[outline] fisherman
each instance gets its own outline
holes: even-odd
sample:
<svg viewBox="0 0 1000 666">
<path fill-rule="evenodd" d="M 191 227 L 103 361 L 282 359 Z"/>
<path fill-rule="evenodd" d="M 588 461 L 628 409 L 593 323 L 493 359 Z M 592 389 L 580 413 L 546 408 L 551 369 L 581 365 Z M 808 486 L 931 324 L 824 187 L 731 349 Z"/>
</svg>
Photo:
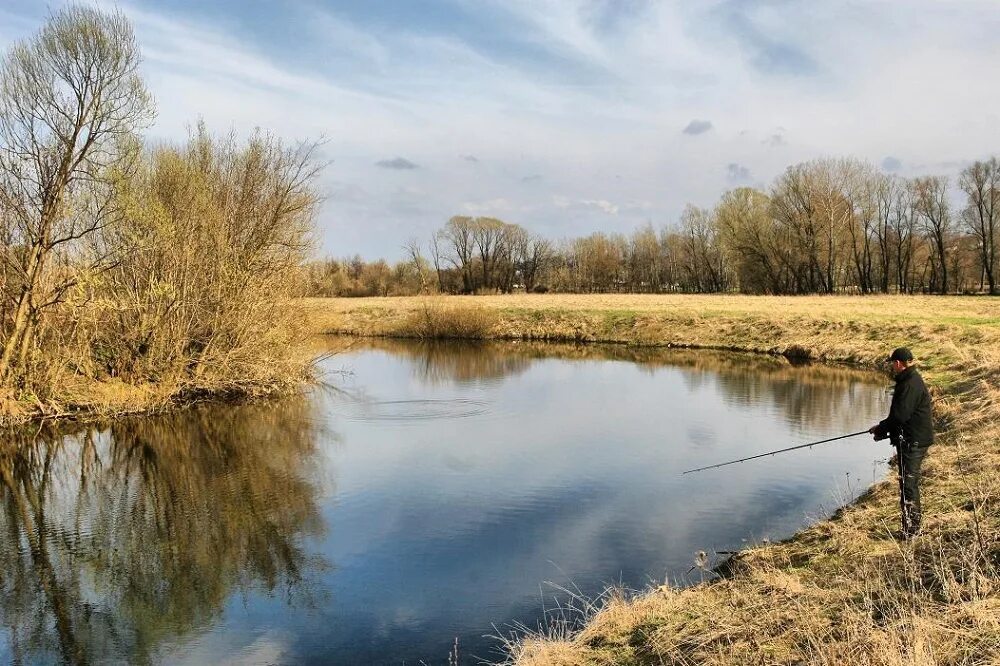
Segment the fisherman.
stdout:
<svg viewBox="0 0 1000 666">
<path fill-rule="evenodd" d="M 922 516 L 921 511 L 919 484 L 920 469 L 929 447 L 934 441 L 931 411 L 931 398 L 922 377 L 916 369 L 913 355 L 909 349 L 901 347 L 894 350 L 887 360 L 896 381 L 889 414 L 884 420 L 868 429 L 877 442 L 889 438 L 897 451 L 897 462 L 900 478 L 902 525 L 902 537 L 908 540 L 919 531 Z"/>
</svg>

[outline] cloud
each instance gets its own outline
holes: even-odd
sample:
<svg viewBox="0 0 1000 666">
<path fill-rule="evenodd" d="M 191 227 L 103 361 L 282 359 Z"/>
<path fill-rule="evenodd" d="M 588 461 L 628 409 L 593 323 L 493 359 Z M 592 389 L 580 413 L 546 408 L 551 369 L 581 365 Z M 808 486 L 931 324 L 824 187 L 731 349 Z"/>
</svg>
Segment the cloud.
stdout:
<svg viewBox="0 0 1000 666">
<path fill-rule="evenodd" d="M 532 175 L 525 176 L 520 179 L 522 183 L 526 183 L 537 182 L 542 180 L 542 176 L 539 174 L 534 174 Z"/>
<path fill-rule="evenodd" d="M 729 163 L 726 170 L 727 180 L 732 183 L 746 183 L 752 180 L 750 169 L 740 163 Z"/>
<path fill-rule="evenodd" d="M 387 159 L 381 160 L 376 162 L 375 165 L 382 168 L 396 170 L 410 170 L 419 169 L 418 165 L 407 159 L 401 157 L 397 157 L 391 160 Z"/>
<path fill-rule="evenodd" d="M 886 156 L 881 162 L 882 169 L 888 172 L 896 172 L 900 170 L 902 166 L 902 162 L 898 158 L 891 156 Z"/>
<path fill-rule="evenodd" d="M 596 209 L 611 215 L 617 215 L 619 210 L 619 206 L 606 200 L 602 199 L 600 200 L 584 200 L 580 202 L 583 206 Z"/>
<path fill-rule="evenodd" d="M 462 204 L 462 208 L 467 212 L 478 215 L 489 214 L 496 214 L 502 212 L 507 212 L 513 209 L 511 202 L 507 199 L 503 198 L 496 198 L 490 200 L 479 202 L 466 202 Z"/>
<path fill-rule="evenodd" d="M 712 129 L 713 125 L 711 121 L 695 119 L 690 121 L 686 127 L 681 131 L 685 134 L 692 135 L 700 135 Z"/>
<path fill-rule="evenodd" d="M 731 35 L 735 37 L 748 63 L 757 71 L 766 76 L 816 76 L 822 72 L 822 68 L 808 51 L 810 45 L 802 40 L 801 36 L 787 20 L 787 13 L 783 7 L 764 4 L 726 2 L 713 11 L 728 28 Z"/>
<path fill-rule="evenodd" d="M 474 163 L 478 163 L 480 161 L 475 155 L 468 154 L 464 155 L 461 155 L 460 158 L 465 161 Z"/>
<path fill-rule="evenodd" d="M 619 206 L 605 199 L 581 199 L 575 200 L 562 196 L 558 195 L 553 197 L 553 204 L 558 208 L 576 211 L 586 211 L 599 212 L 610 215 L 617 215 L 619 212 Z"/>
</svg>

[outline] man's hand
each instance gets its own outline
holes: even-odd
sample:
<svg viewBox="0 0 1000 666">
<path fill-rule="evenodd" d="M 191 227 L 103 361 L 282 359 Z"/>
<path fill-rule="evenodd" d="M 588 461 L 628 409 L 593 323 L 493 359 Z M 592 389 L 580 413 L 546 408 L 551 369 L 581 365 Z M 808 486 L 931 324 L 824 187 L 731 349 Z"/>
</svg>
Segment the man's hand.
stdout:
<svg viewBox="0 0 1000 666">
<path fill-rule="evenodd" d="M 877 424 L 869 428 L 868 432 L 872 434 L 875 441 L 879 441 L 884 440 L 889 438 L 889 434 L 886 429 L 883 428 L 881 424 Z"/>
</svg>

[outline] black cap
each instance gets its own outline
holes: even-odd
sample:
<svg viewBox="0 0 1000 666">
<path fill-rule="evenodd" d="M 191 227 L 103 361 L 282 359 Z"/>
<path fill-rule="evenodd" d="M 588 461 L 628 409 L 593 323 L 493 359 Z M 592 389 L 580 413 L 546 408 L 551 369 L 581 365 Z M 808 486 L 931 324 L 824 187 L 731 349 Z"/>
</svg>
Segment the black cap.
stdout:
<svg viewBox="0 0 1000 666">
<path fill-rule="evenodd" d="M 896 361 L 900 361 L 906 363 L 913 361 L 913 356 L 910 350 L 904 347 L 894 349 L 888 359 L 889 362 Z"/>
</svg>

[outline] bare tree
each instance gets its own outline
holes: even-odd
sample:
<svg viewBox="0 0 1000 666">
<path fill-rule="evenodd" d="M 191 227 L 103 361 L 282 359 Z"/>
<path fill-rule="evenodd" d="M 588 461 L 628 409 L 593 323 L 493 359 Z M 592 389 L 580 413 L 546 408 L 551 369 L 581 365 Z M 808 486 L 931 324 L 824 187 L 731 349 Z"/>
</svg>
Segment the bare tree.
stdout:
<svg viewBox="0 0 1000 666">
<path fill-rule="evenodd" d="M 871 293 L 877 289 L 875 272 L 878 231 L 881 211 L 879 193 L 883 176 L 866 163 L 851 161 L 845 161 L 839 164 L 839 173 L 844 199 L 844 222 L 850 242 L 851 256 L 858 290 L 864 294 Z"/>
<path fill-rule="evenodd" d="M 959 185 L 967 196 L 967 205 L 961 216 L 966 226 L 976 239 L 978 247 L 982 272 L 985 277 L 990 294 L 997 294 L 997 281 L 996 277 L 998 232 L 1000 234 L 1000 162 L 994 157 L 986 161 L 977 161 L 962 171 L 959 178 Z"/>
<path fill-rule="evenodd" d="M 492 273 L 498 257 L 504 251 L 503 244 L 505 229 L 505 224 L 498 219 L 487 217 L 477 217 L 473 222 L 473 240 L 481 261 L 482 279 L 482 288 L 487 289 L 492 289 L 496 286 L 493 282 L 493 277 Z"/>
<path fill-rule="evenodd" d="M 462 273 L 463 291 L 467 293 L 474 291 L 474 283 L 472 271 L 475 247 L 473 218 L 465 216 L 453 216 L 439 233 L 440 238 L 447 244 L 450 254 L 445 255 L 446 260 Z"/>
<path fill-rule="evenodd" d="M 426 288 L 425 271 L 426 261 L 422 254 L 419 241 L 416 237 L 411 237 L 403 247 L 413 265 L 419 279 L 419 288 L 421 293 L 426 293 Z"/>
<path fill-rule="evenodd" d="M 530 293 L 535 290 L 540 276 L 544 274 L 550 266 L 554 257 L 554 250 L 551 242 L 539 235 L 530 233 L 518 227 L 521 231 L 513 235 L 513 246 L 514 260 L 523 283 L 525 292 Z"/>
<path fill-rule="evenodd" d="M 139 74 L 140 53 L 131 26 L 120 12 L 104 13 L 89 7 L 71 6 L 52 15 L 37 36 L 12 46 L 0 64 L 0 222 L 4 227 L 3 263 L 6 280 L 3 307 L 3 345 L 0 357 L 0 383 L 9 383 L 16 365 L 22 365 L 39 322 L 47 309 L 62 301 L 77 281 L 70 252 L 73 245 L 116 219 L 113 182 L 134 170 L 136 131 L 152 118 L 152 101 Z M 106 264 L 107 257 L 90 257 L 91 267 Z"/>
<path fill-rule="evenodd" d="M 438 292 L 445 293 L 443 277 L 442 254 L 440 244 L 441 233 L 434 233 L 431 237 L 429 245 L 431 253 L 432 261 L 438 281 Z"/>
<path fill-rule="evenodd" d="M 725 259 L 720 243 L 720 237 L 716 220 L 710 211 L 688 205 L 682 214 L 681 225 L 682 247 L 684 251 L 684 268 L 688 274 L 692 289 L 699 292 L 721 292 L 727 287 Z"/>
<path fill-rule="evenodd" d="M 888 293 L 893 276 L 892 264 L 894 247 L 893 227 L 892 223 L 900 188 L 899 180 L 894 176 L 882 174 L 876 174 L 874 185 L 874 196 L 876 209 L 875 236 L 878 252 L 878 272 L 879 290 L 884 293 Z"/>
<path fill-rule="evenodd" d="M 917 244 L 916 232 L 917 228 L 916 195 L 912 182 L 906 182 L 897 189 L 891 222 L 893 250 L 895 260 L 894 264 L 897 285 L 899 293 L 911 293 L 914 289 L 914 256 Z"/>
<path fill-rule="evenodd" d="M 914 185 L 916 211 L 923 221 L 925 230 L 934 249 L 934 267 L 939 278 L 933 281 L 932 289 L 936 287 L 940 293 L 947 293 L 949 287 L 948 270 L 948 250 L 951 232 L 951 213 L 948 197 L 948 177 L 930 176 L 916 179 Z"/>
<path fill-rule="evenodd" d="M 724 194 L 714 213 L 718 223 L 723 245 L 730 256 L 741 290 L 752 293 L 790 293 L 793 289 L 791 270 L 794 254 L 787 241 L 787 234 L 779 227 L 770 213 L 770 200 L 766 194 L 751 188 L 738 188 Z"/>
<path fill-rule="evenodd" d="M 821 262 L 822 240 L 822 223 L 816 200 L 815 185 L 811 165 L 801 164 L 789 168 L 778 179 L 772 189 L 771 198 L 771 214 L 783 233 L 788 233 L 796 252 L 789 256 L 790 268 L 795 281 L 795 292 L 804 293 L 825 290 L 824 280 L 825 274 Z"/>
</svg>

